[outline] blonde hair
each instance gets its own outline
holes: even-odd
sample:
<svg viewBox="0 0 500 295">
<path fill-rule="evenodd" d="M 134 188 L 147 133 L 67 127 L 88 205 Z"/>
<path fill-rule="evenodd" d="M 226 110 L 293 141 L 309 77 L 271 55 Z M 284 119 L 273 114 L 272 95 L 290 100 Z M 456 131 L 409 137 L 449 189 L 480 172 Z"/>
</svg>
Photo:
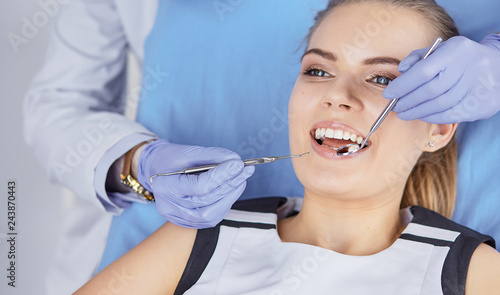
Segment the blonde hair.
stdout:
<svg viewBox="0 0 500 295">
<path fill-rule="evenodd" d="M 410 174 L 405 187 L 401 204 L 401 208 L 414 205 L 422 206 L 437 212 L 449 218 L 452 216 L 454 208 L 456 192 L 457 148 L 455 140 L 455 135 L 447 145 L 439 150 L 434 152 L 423 152 L 417 161 Z M 311 28 L 306 38 L 307 42 L 310 40 L 311 36 L 327 15 L 336 7 L 364 3 L 377 3 L 387 5 L 391 5 L 398 8 L 404 8 L 418 13 L 422 16 L 429 22 L 430 28 L 435 30 L 436 37 L 439 35 L 445 40 L 460 34 L 453 20 L 446 12 L 446 11 L 432 0 L 330 0 L 325 10 L 319 11 L 315 18 L 315 23 Z"/>
</svg>

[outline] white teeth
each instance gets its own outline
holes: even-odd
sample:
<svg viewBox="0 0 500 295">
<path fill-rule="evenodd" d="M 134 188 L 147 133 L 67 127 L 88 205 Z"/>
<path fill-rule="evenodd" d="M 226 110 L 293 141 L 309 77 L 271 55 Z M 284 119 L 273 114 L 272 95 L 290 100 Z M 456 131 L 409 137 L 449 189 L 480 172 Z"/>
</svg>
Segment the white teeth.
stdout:
<svg viewBox="0 0 500 295">
<path fill-rule="evenodd" d="M 334 130 L 334 134 L 333 138 L 336 139 L 343 139 L 343 131 L 341 130 Z"/>
<path fill-rule="evenodd" d="M 336 138 L 334 134 L 337 131 L 336 129 L 334 133 L 334 130 L 332 129 L 327 129 L 325 135 L 325 137 L 330 138 Z"/>
<path fill-rule="evenodd" d="M 363 141 L 363 137 L 358 137 L 357 135 L 353 133 L 351 134 L 350 132 L 337 129 L 325 128 L 319 128 L 315 130 L 315 138 L 318 139 L 332 138 L 337 139 L 349 140 L 355 143 L 359 144 Z"/>
<path fill-rule="evenodd" d="M 353 152 L 355 150 L 359 149 L 359 145 L 355 144 L 357 145 L 350 146 L 348 149 L 348 152 Z"/>
</svg>

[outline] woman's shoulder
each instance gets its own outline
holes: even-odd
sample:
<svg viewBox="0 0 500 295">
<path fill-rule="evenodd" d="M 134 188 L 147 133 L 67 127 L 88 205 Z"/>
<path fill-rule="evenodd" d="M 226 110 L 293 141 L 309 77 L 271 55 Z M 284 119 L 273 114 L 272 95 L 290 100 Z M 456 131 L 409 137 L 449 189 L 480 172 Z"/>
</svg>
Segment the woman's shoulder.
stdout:
<svg viewBox="0 0 500 295">
<path fill-rule="evenodd" d="M 417 206 L 412 206 L 410 209 L 413 215 L 412 223 L 425 227 L 425 231 L 433 235 L 440 235 L 448 239 L 448 245 L 439 245 L 449 247 L 448 253 L 444 262 L 442 274 L 442 280 L 443 288 L 449 291 L 456 291 L 461 290 L 459 293 L 463 294 L 464 290 L 466 295 L 473 294 L 500 294 L 500 257 L 500 253 L 495 250 L 495 242 L 492 237 L 480 233 L 465 226 L 459 224 L 431 210 Z"/>
<path fill-rule="evenodd" d="M 466 290 L 465 295 L 478 294 L 482 295 L 495 294 L 500 294 L 500 253 L 490 246 L 485 244 L 481 244 L 476 249 L 471 259 L 467 275 Z"/>
</svg>

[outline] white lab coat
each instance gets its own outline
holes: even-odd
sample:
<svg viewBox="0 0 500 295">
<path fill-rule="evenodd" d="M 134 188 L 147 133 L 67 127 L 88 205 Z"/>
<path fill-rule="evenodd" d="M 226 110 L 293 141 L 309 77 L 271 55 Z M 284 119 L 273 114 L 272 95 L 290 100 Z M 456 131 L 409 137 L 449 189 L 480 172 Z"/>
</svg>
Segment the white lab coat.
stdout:
<svg viewBox="0 0 500 295">
<path fill-rule="evenodd" d="M 137 123 L 122 116 L 125 104 L 126 55 L 129 49 L 142 64 L 143 54 L 143 44 L 153 25 L 158 4 L 157 0 L 130 1 L 126 0 L 78 0 L 58 1 L 60 10 L 53 24 L 50 43 L 45 64 L 30 87 L 25 100 L 25 140 L 33 150 L 52 181 L 62 183 L 78 195 L 79 199 L 88 202 L 74 206 L 63 226 L 64 235 L 57 248 L 57 256 L 48 277 L 48 294 L 69 294 L 88 280 L 99 263 L 105 244 L 111 216 L 102 212 L 120 213 L 122 209 L 119 202 L 113 202 L 113 196 L 106 193 L 105 186 L 106 174 L 113 163 L 128 150 L 140 142 L 154 138 L 153 134 Z"/>
</svg>

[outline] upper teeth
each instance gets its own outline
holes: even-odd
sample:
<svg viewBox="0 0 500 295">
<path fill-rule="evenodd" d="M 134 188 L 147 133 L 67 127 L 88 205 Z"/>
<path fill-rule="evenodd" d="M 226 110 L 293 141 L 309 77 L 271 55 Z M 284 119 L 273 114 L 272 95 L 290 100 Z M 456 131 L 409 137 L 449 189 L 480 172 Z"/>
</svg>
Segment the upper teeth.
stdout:
<svg viewBox="0 0 500 295">
<path fill-rule="evenodd" d="M 357 135 L 353 133 L 352 134 L 348 131 L 338 130 L 340 129 L 322 128 L 318 128 L 315 132 L 315 138 L 318 139 L 330 138 L 337 139 L 350 140 L 355 143 L 360 144 L 363 142 L 363 137 Z"/>
</svg>

